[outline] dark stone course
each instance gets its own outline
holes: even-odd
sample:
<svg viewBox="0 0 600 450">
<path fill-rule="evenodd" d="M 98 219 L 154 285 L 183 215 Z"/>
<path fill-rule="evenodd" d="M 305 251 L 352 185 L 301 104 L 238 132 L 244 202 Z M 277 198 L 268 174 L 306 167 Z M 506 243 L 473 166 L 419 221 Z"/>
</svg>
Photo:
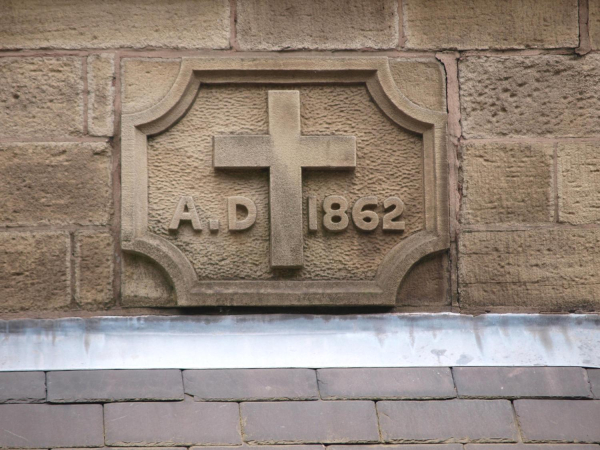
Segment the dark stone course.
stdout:
<svg viewBox="0 0 600 450">
<path fill-rule="evenodd" d="M 404 442 L 417 441 L 446 443 L 457 442 L 517 442 L 518 435 L 517 428 L 513 418 L 513 412 L 510 402 L 505 400 L 456 400 L 443 401 L 382 401 L 377 403 L 377 407 L 382 437 L 385 442 Z"/>
<path fill-rule="evenodd" d="M 121 403 L 106 404 L 104 412 L 106 444 L 111 445 L 124 446 L 131 445 L 135 446 L 220 445 L 241 445 L 239 410 L 238 404 L 232 403 L 212 403 L 188 401 L 168 403 L 163 402 Z"/>
<path fill-rule="evenodd" d="M 183 400 L 184 396 L 181 370 L 91 370 L 87 371 L 59 371 L 47 373 L 48 393 L 48 401 L 56 403 L 92 402 L 104 402 L 136 400 Z"/>
<path fill-rule="evenodd" d="M 254 444 L 295 443 L 350 443 L 375 442 L 379 441 L 379 437 L 375 407 L 374 403 L 369 401 L 342 401 L 332 402 L 320 401 L 318 402 L 273 402 L 241 403 L 241 410 L 244 438 L 246 442 Z"/>
<path fill-rule="evenodd" d="M 556 397 L 591 398 L 590 388 L 583 368 L 573 367 L 462 367 L 453 369 L 454 378 L 459 397 L 471 398 L 475 397 L 502 398 L 510 398 L 529 397 L 533 398 Z"/>
<path fill-rule="evenodd" d="M 38 448 L 71 447 L 102 447 L 104 443 L 102 405 L 77 405 L 19 404 L 9 405 L 0 405 L 0 448 Z"/>
<path fill-rule="evenodd" d="M 237 401 L 244 400 L 248 401 L 265 400 L 315 400 L 319 399 L 315 370 L 309 369 L 233 369 L 229 370 L 187 370 L 183 372 L 183 376 L 186 394 L 193 395 L 196 400 L 213 401 Z"/>
<path fill-rule="evenodd" d="M 456 396 L 451 372 L 449 368 L 351 368 L 343 369 L 318 369 L 317 374 L 322 399 L 384 399 L 451 398 Z"/>
<path fill-rule="evenodd" d="M 46 398 L 45 372 L 4 372 L 0 374 L 0 403 L 33 403 L 44 402 Z"/>
<path fill-rule="evenodd" d="M 594 400 L 581 401 L 573 400 L 515 400 L 514 404 L 521 430 L 523 441 L 527 442 L 546 441 L 578 442 L 583 443 L 600 443 L 600 401 Z"/>
</svg>

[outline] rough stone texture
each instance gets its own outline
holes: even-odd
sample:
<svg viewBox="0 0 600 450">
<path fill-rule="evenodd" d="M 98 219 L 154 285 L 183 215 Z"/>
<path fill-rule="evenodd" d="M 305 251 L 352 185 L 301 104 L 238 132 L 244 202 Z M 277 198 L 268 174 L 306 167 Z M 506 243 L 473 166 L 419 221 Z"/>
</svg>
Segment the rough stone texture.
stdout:
<svg viewBox="0 0 600 450">
<path fill-rule="evenodd" d="M 229 44 L 229 28 L 230 24 L 229 5 L 228 0 L 182 0 L 175 2 L 166 2 L 159 0 L 137 0 L 124 2 L 117 0 L 96 1 L 92 0 L 65 0 L 49 3 L 43 0 L 7 0 L 0 3 L 0 49 L 29 48 L 105 48 L 124 47 L 227 48 Z"/>
<path fill-rule="evenodd" d="M 589 26 L 590 42 L 593 49 L 597 49 L 600 48 L 600 0 L 589 0 L 589 18 L 588 22 Z"/>
<path fill-rule="evenodd" d="M 398 399 L 431 398 L 450 398 L 456 396 L 451 371 L 447 368 L 379 368 L 367 369 L 354 368 L 342 369 L 319 369 L 317 373 L 320 393 L 323 399 Z"/>
<path fill-rule="evenodd" d="M 183 376 L 186 394 L 193 395 L 196 400 L 243 400 L 247 401 L 266 400 L 317 400 L 319 396 L 315 371 L 310 369 L 234 369 L 230 370 L 187 370 L 183 372 Z"/>
<path fill-rule="evenodd" d="M 584 369 L 576 367 L 520 367 L 516 368 L 496 367 L 459 367 L 452 369 L 459 397 L 489 397 L 494 398 L 539 397 L 566 397 L 591 398 L 591 393 Z"/>
<path fill-rule="evenodd" d="M 112 54 L 101 54 L 97 55 L 92 55 L 87 58 L 88 96 L 88 126 L 89 134 L 97 136 L 111 136 L 113 132 L 114 115 L 113 113 L 114 91 L 114 58 Z"/>
<path fill-rule="evenodd" d="M 148 152 L 149 196 L 149 230 L 176 244 L 191 262 L 201 280 L 244 279 L 268 279 L 280 276 L 269 266 L 269 188 L 268 173 L 260 171 L 213 170 L 213 135 L 263 135 L 268 133 L 267 91 L 285 88 L 272 85 L 227 86 L 206 85 L 185 117 L 169 131 L 149 139 Z M 357 165 L 354 171 L 306 171 L 303 176 L 303 207 L 307 208 L 307 195 L 315 195 L 320 203 L 328 194 L 344 195 L 350 205 L 367 193 L 378 198 L 377 214 L 383 214 L 382 200 L 393 195 L 398 196 L 407 204 L 403 217 L 406 222 L 406 230 L 402 233 L 384 232 L 380 226 L 372 232 L 362 232 L 352 225 L 342 233 L 330 233 L 321 226 L 322 212 L 319 207 L 319 231 L 304 234 L 304 268 L 286 274 L 287 279 L 329 280 L 334 279 L 368 280 L 373 278 L 385 254 L 400 241 L 422 229 L 424 224 L 422 140 L 392 123 L 373 103 L 364 85 L 313 86 L 295 84 L 294 89 L 300 90 L 301 126 L 303 136 L 356 136 Z M 257 220 L 252 228 L 242 233 L 220 232 L 216 234 L 194 231 L 189 224 L 183 224 L 175 234 L 167 230 L 181 195 L 192 195 L 203 225 L 210 218 L 226 223 L 226 197 L 242 194 L 254 201 L 257 207 Z"/>
<path fill-rule="evenodd" d="M 44 372 L 5 372 L 0 374 L 0 403 L 34 403 L 46 401 L 46 381 Z"/>
<path fill-rule="evenodd" d="M 292 445 L 294 446 L 286 445 L 261 445 L 259 450 L 324 450 L 326 446 L 320 445 Z M 220 446 L 204 446 L 200 447 L 191 447 L 190 450 L 232 450 L 232 447 Z M 256 446 L 244 445 L 241 447 L 235 447 L 243 450 L 256 449 Z"/>
<path fill-rule="evenodd" d="M 64 225 L 69 224 L 94 225 L 105 225 L 109 221 L 111 209 L 110 146 L 104 143 L 14 143 L 12 144 L 0 144 L 0 171 L 3 175 L 0 179 L 0 196 L 3 201 L 0 211 L 0 226 Z"/>
<path fill-rule="evenodd" d="M 521 443 L 517 444 L 465 444 L 465 450 L 598 450 L 599 446 L 594 444 L 550 444 L 546 443 L 540 444 L 528 443 L 526 444 Z"/>
<path fill-rule="evenodd" d="M 593 400 L 587 401 L 563 400 L 515 400 L 514 405 L 524 442 L 537 441 L 556 441 L 586 443 L 600 442 L 600 401 Z"/>
<path fill-rule="evenodd" d="M 554 145 L 534 143 L 468 143 L 462 146 L 463 160 L 462 221 L 467 224 L 522 223 L 530 223 L 549 222 L 554 220 L 554 199 L 553 180 L 554 166 L 553 161 Z"/>
<path fill-rule="evenodd" d="M 593 394 L 595 399 L 600 399 L 600 369 L 588 369 L 587 372 L 588 378 L 591 386 L 591 390 Z"/>
<path fill-rule="evenodd" d="M 79 447 L 100 447 L 104 445 L 102 405 L 53 405 L 41 404 L 39 405 L 0 405 L 0 447 L 17 448 Z"/>
<path fill-rule="evenodd" d="M 404 10 L 404 31 L 406 39 L 405 47 L 413 49 L 460 49 L 473 49 L 548 48 L 577 47 L 579 43 L 578 22 L 578 4 L 576 0 L 555 0 L 551 2 L 543 0 L 511 0 L 498 2 L 491 0 L 405 0 L 403 4 Z"/>
<path fill-rule="evenodd" d="M 408 59 L 398 58 L 389 60 L 389 64 L 392 75 L 398 87 L 405 96 L 414 103 L 420 106 L 437 111 L 446 111 L 446 87 L 445 72 L 443 67 L 437 60 L 427 59 Z"/>
<path fill-rule="evenodd" d="M 600 244 L 600 229 L 553 228 L 522 231 L 479 232 L 463 233 L 459 243 L 459 253 L 460 301 L 463 312 L 489 310 L 509 310 L 566 311 L 584 309 L 597 309 L 600 296 L 600 275 L 598 270 L 600 258 L 595 250 Z"/>
<path fill-rule="evenodd" d="M 175 301 L 173 288 L 167 276 L 162 268 L 150 259 L 139 255 L 123 253 L 123 263 L 121 275 L 122 305 L 127 307 L 140 306 L 151 306 L 155 307 L 175 305 Z"/>
<path fill-rule="evenodd" d="M 168 92 L 172 86 L 179 72 L 180 64 L 180 59 L 140 58 L 125 58 L 121 61 L 122 81 L 121 91 L 122 99 L 122 111 L 127 114 L 141 111 L 157 104 Z M 147 89 L 150 84 L 153 89 Z"/>
<path fill-rule="evenodd" d="M 1 57 L 0 62 L 0 133 L 0 138 L 34 137 L 46 139 L 51 136 L 57 137 L 82 135 L 83 129 L 83 100 L 82 57 Z M 7 30 L 0 24 L 0 36 Z M 7 16 L 0 12 L 0 22 Z M 2 2 L 0 8 L 6 7 L 7 2 Z M 43 13 L 45 9 L 40 7 L 38 12 Z M 0 42 L 6 42 L 5 37 L 0 38 Z"/>
<path fill-rule="evenodd" d="M 448 263 L 448 259 L 447 254 L 443 254 L 429 255 L 415 264 L 406 275 L 402 281 L 397 293 L 396 306 L 401 307 L 407 306 L 420 308 L 428 306 L 436 307 L 449 305 L 451 301 L 448 292 L 449 288 Z"/>
<path fill-rule="evenodd" d="M 377 407 L 382 438 L 386 442 L 420 441 L 445 443 L 458 442 L 516 442 L 518 435 L 518 431 L 513 419 L 513 412 L 510 402 L 505 400 L 452 400 L 448 401 L 403 401 L 397 402 L 383 401 L 377 403 Z"/>
<path fill-rule="evenodd" d="M 576 225 L 580 224 L 595 223 L 600 222 L 600 163 L 600 148 L 598 143 L 585 143 L 558 143 L 558 193 L 559 221 Z"/>
<path fill-rule="evenodd" d="M 242 403 L 240 408 L 243 423 L 244 441 L 251 444 L 291 443 L 332 443 L 377 442 L 379 438 L 376 413 L 374 403 L 369 401 L 346 401 L 342 402 L 296 402 Z"/>
<path fill-rule="evenodd" d="M 237 3 L 237 39 L 242 50 L 324 49 L 396 48 L 399 38 L 397 4 L 394 0 L 374 0 L 367 2 L 359 0 L 329 0 L 325 2 L 310 0 L 299 2 L 291 0 L 248 0 Z"/>
<path fill-rule="evenodd" d="M 82 232 L 76 234 L 75 253 L 76 263 L 75 267 L 76 275 L 76 290 L 75 295 L 77 303 L 81 305 L 100 307 L 106 306 L 113 298 L 112 284 L 113 280 L 113 258 L 114 248 L 112 236 L 108 233 L 100 233 Z"/>
<path fill-rule="evenodd" d="M 47 381 L 48 401 L 55 403 L 101 402 L 128 401 L 161 400 L 184 400 L 181 371 L 177 370 L 95 370 L 93 371 L 58 371 L 48 372 Z"/>
<path fill-rule="evenodd" d="M 192 445 L 241 445 L 239 409 L 237 404 L 233 403 L 177 402 L 173 403 L 149 403 L 112 403 L 104 406 L 105 430 L 105 436 L 106 444 L 122 446 L 131 445 L 137 446 Z"/>
<path fill-rule="evenodd" d="M 595 113 L 600 107 L 600 55 L 593 54 L 582 57 L 559 55 L 518 56 L 473 56 L 464 58 L 459 64 L 459 74 L 461 102 L 461 120 L 463 127 L 463 135 L 468 138 L 509 137 L 584 137 L 594 133 L 600 126 L 600 117 Z"/>
<path fill-rule="evenodd" d="M 338 445 L 326 446 L 330 450 L 462 450 L 463 446 L 460 444 L 433 444 L 429 445 L 425 444 L 418 444 L 412 445 L 408 444 L 398 445 L 354 445 L 350 448 L 347 446 Z"/>
<path fill-rule="evenodd" d="M 69 261 L 70 259 L 70 243 L 69 234 L 62 232 L 0 232 L 0 293 L 0 312 L 10 312 L 28 310 L 43 310 L 63 308 L 71 302 Z"/>
</svg>

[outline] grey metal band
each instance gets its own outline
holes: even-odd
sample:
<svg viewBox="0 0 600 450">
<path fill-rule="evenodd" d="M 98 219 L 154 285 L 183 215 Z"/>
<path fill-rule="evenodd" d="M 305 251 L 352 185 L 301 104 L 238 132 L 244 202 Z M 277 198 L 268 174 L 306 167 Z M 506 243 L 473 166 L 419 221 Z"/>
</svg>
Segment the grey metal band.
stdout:
<svg viewBox="0 0 600 450">
<path fill-rule="evenodd" d="M 600 367 L 600 315 L 552 315 L 494 314 L 474 316 L 446 314 L 321 315 L 165 316 L 74 318 L 50 320 L 22 320 L 0 321 L 0 371 L 106 369 L 203 368 L 355 367 L 492 366 L 571 366 Z"/>
</svg>

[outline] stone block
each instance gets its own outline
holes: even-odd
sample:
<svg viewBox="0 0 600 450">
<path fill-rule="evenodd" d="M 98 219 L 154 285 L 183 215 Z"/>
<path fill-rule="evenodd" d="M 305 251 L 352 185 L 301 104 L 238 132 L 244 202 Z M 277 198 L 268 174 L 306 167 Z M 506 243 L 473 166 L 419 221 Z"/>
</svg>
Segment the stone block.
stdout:
<svg viewBox="0 0 600 450">
<path fill-rule="evenodd" d="M 182 445 L 186 446 L 199 445 L 241 445 L 239 409 L 236 403 L 177 402 L 159 403 L 153 402 L 145 403 L 112 403 L 104 406 L 105 430 L 106 445 L 128 446 L 165 446 Z"/>
<path fill-rule="evenodd" d="M 424 441 L 430 443 L 487 442 L 516 442 L 518 438 L 518 432 L 513 417 L 513 412 L 510 402 L 506 400 L 451 400 L 449 401 L 382 401 L 377 403 L 381 433 L 384 442 Z"/>
<path fill-rule="evenodd" d="M 594 113 L 600 106 L 600 55 L 591 54 L 584 57 L 561 55 L 514 56 L 472 56 L 464 58 L 459 62 L 459 76 L 461 100 L 461 120 L 464 138 L 522 137 L 584 137 L 591 134 L 600 126 L 600 117 Z"/>
<path fill-rule="evenodd" d="M 0 403 L 36 403 L 46 401 L 46 378 L 44 372 L 4 372 L 0 374 Z"/>
<path fill-rule="evenodd" d="M 554 145 L 538 143 L 483 143 L 471 142 L 463 145 L 463 170 L 462 221 L 466 224 L 529 223 L 549 222 L 554 220 L 555 211 L 553 183 L 554 163 Z"/>
<path fill-rule="evenodd" d="M 187 370 L 183 372 L 183 376 L 186 394 L 193 395 L 196 400 L 212 401 L 216 400 L 227 401 L 288 400 L 317 400 L 319 396 L 315 371 L 310 369 L 231 369 L 229 370 Z"/>
<path fill-rule="evenodd" d="M 590 38 L 590 42 L 593 49 L 597 49 L 600 48 L 600 0 L 588 0 L 589 16 L 588 22 Z"/>
<path fill-rule="evenodd" d="M 577 367 L 458 367 L 452 369 L 459 397 L 513 398 L 524 397 L 536 398 L 547 397 L 564 397 L 591 398 L 591 393 L 584 369 Z"/>
<path fill-rule="evenodd" d="M 378 442 L 379 438 L 376 413 L 374 403 L 369 401 L 342 401 L 338 402 L 295 402 L 241 403 L 241 412 L 244 435 L 244 441 L 250 444 L 301 443 L 347 443 Z"/>
<path fill-rule="evenodd" d="M 576 225 L 600 222 L 600 147 L 599 143 L 583 142 L 558 144 L 558 200 L 559 221 Z"/>
<path fill-rule="evenodd" d="M 124 253 L 122 261 L 121 283 L 122 295 L 121 304 L 126 307 L 145 306 L 155 307 L 168 306 L 174 306 L 176 303 L 172 285 L 163 269 L 157 264 L 149 258 L 139 255 Z"/>
<path fill-rule="evenodd" d="M 422 107 L 438 111 L 446 112 L 446 86 L 445 71 L 443 67 L 437 60 L 429 59 L 413 59 L 397 58 L 389 60 L 390 69 L 394 80 L 398 87 L 405 96 L 414 103 Z"/>
<path fill-rule="evenodd" d="M 459 243 L 459 276 L 460 302 L 464 312 L 469 311 L 501 310 L 562 311 L 597 309 L 600 296 L 599 275 L 600 258 L 595 250 L 600 244 L 600 229 L 551 228 L 520 231 L 474 232 L 463 233 Z"/>
<path fill-rule="evenodd" d="M 164 400 L 184 400 L 181 371 L 177 370 L 99 370 L 83 371 L 52 371 L 47 374 L 47 383 L 48 401 L 57 403 L 98 402 L 133 401 Z"/>
<path fill-rule="evenodd" d="M 0 448 L 39 448 L 72 447 L 100 447 L 104 445 L 102 405 L 50 405 L 46 404 L 26 405 L 0 405 Z"/>
<path fill-rule="evenodd" d="M 121 85 L 122 105 L 123 112 L 127 114 L 141 111 L 153 106 L 159 102 L 168 92 L 172 86 L 179 72 L 181 60 L 177 59 L 147 58 L 125 58 L 121 60 L 122 81 Z M 152 85 L 152 89 L 148 89 L 148 85 Z"/>
<path fill-rule="evenodd" d="M 114 93 L 114 58 L 112 54 L 98 54 L 87 57 L 88 99 L 88 126 L 89 134 L 96 136 L 111 136 L 113 133 L 114 115 L 113 111 Z"/>
<path fill-rule="evenodd" d="M 445 49 L 491 49 L 550 48 L 577 47 L 579 43 L 578 4 L 576 0 L 557 0 L 550 2 L 543 0 L 511 0 L 499 2 L 491 0 L 405 0 L 403 4 L 404 12 L 404 32 L 406 36 L 406 47 L 412 49 L 440 50 Z"/>
<path fill-rule="evenodd" d="M 462 450 L 463 446 L 460 444 L 413 444 L 392 445 L 386 444 L 388 445 L 353 445 L 350 449 L 348 446 L 340 445 L 335 445 L 327 446 L 327 450 Z"/>
<path fill-rule="evenodd" d="M 82 48 L 110 48 L 123 47 L 144 48 L 148 47 L 177 48 L 212 48 L 219 49 L 229 47 L 230 13 L 228 0 L 183 0 L 175 2 L 166 2 L 158 0 L 137 0 L 124 2 L 117 0 L 102 1 L 86 0 L 67 0 L 50 4 L 42 0 L 7 0 L 0 4 L 0 49 L 57 48 L 75 49 Z"/>
<path fill-rule="evenodd" d="M 318 369 L 317 374 L 321 397 L 328 400 L 341 399 L 409 399 L 450 398 L 456 396 L 452 375 L 449 368 L 349 368 L 333 369 Z"/>
<path fill-rule="evenodd" d="M 579 400 L 515 400 L 514 405 L 522 436 L 524 442 L 537 442 L 554 441 L 584 443 L 595 443 L 600 442 L 600 401 L 592 400 L 583 401 Z"/>
<path fill-rule="evenodd" d="M 0 138 L 35 138 L 39 140 L 46 140 L 51 137 L 77 136 L 83 134 L 83 68 L 82 57 L 1 57 L 0 62 L 0 124 Z M 6 42 L 4 33 L 7 29 L 0 24 L 0 42 Z M 47 8 L 41 6 L 36 10 L 41 14 L 45 14 Z M 0 13 L 0 23 L 6 18 L 6 14 Z M 0 9 L 7 7 L 8 2 L 2 2 Z M 46 18 L 42 23 L 49 23 Z"/>
<path fill-rule="evenodd" d="M 112 236 L 108 233 L 76 232 L 75 248 L 76 300 L 81 306 L 100 307 L 105 306 L 113 300 L 113 260 L 114 248 Z"/>
<path fill-rule="evenodd" d="M 600 369 L 588 369 L 587 372 L 588 378 L 591 386 L 591 390 L 593 394 L 595 399 L 600 399 Z"/>
<path fill-rule="evenodd" d="M 70 283 L 70 239 L 68 234 L 64 232 L 0 232 L 0 293 L 0 312 L 13 312 L 27 310 L 44 310 L 59 309 L 68 306 L 71 300 Z"/>
<path fill-rule="evenodd" d="M 538 444 L 530 443 L 523 444 L 522 442 L 517 444 L 465 444 L 465 450 L 598 450 L 599 446 L 596 444 L 558 444 L 542 443 Z"/>
<path fill-rule="evenodd" d="M 396 2 L 391 0 L 374 0 L 367 2 L 359 0 L 329 0 L 325 2 L 314 0 L 299 2 L 291 0 L 249 0 L 237 3 L 237 36 L 240 48 L 244 50 L 326 49 L 360 49 L 364 48 L 385 49 L 395 48 L 398 44 L 399 34 L 399 22 Z"/>
<path fill-rule="evenodd" d="M 71 224 L 92 225 L 106 225 L 109 221 L 111 209 L 110 145 L 103 143 L 13 143 L 0 145 L 0 171 L 3 175 L 0 179 L 0 196 L 3 200 L 3 206 L 0 210 L 0 226 L 67 225 Z"/>
<path fill-rule="evenodd" d="M 325 450 L 326 446 L 321 445 L 261 445 L 259 450 Z M 212 446 L 204 446 L 200 447 L 191 447 L 191 450 L 232 450 L 231 447 L 222 446 L 218 447 Z M 245 444 L 240 447 L 236 447 L 237 449 L 244 450 L 256 450 L 257 447 Z"/>
<path fill-rule="evenodd" d="M 449 306 L 451 302 L 448 292 L 449 288 L 449 274 L 448 257 L 446 253 L 430 255 L 417 262 L 410 270 L 403 279 L 398 290 L 396 301 L 396 307 L 402 307 L 406 306 L 419 308 L 428 307 L 440 308 L 439 307 Z"/>
</svg>

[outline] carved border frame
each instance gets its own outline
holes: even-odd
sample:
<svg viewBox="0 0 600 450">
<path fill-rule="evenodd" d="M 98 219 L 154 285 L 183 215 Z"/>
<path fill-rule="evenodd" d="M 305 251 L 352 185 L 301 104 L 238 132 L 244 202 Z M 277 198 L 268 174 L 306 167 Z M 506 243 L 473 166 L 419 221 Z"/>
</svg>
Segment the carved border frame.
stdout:
<svg viewBox="0 0 600 450">
<path fill-rule="evenodd" d="M 417 106 L 405 97 L 395 84 L 386 57 L 300 57 L 273 56 L 269 57 L 183 57 L 176 81 L 166 96 L 155 105 L 141 112 L 123 115 L 121 125 L 121 182 L 122 188 L 121 243 L 123 250 L 147 256 L 163 268 L 173 285 L 178 306 L 239 306 L 260 304 L 266 306 L 341 306 L 394 305 L 400 283 L 413 264 L 427 255 L 445 250 L 449 247 L 448 166 L 446 151 L 446 114 Z M 374 101 L 389 118 L 402 127 L 423 136 L 425 228 L 400 242 L 386 254 L 373 281 L 199 281 L 192 265 L 180 249 L 167 240 L 148 231 L 148 194 L 147 137 L 162 133 L 178 122 L 191 107 L 203 82 L 212 84 L 227 83 L 295 84 L 304 83 L 364 83 Z"/>
</svg>

